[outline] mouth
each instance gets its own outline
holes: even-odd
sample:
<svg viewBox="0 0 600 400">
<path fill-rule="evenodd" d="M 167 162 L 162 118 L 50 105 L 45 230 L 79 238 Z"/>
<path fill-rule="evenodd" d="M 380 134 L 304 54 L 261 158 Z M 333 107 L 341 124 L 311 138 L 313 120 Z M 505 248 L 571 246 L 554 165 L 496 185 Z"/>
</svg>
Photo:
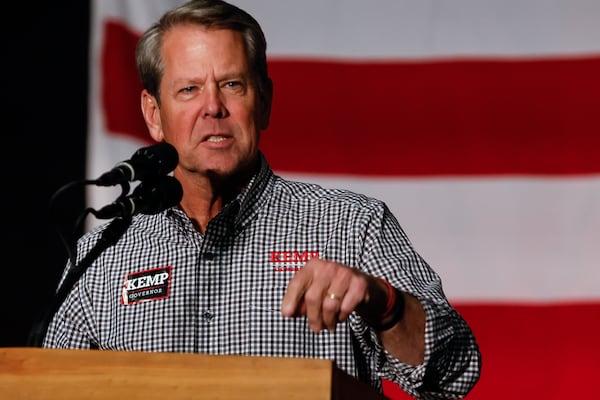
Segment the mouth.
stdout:
<svg viewBox="0 0 600 400">
<path fill-rule="evenodd" d="M 212 143 L 222 142 L 228 139 L 227 137 L 223 136 L 210 136 L 206 138 L 207 143 L 208 142 L 214 142 Z"/>
</svg>

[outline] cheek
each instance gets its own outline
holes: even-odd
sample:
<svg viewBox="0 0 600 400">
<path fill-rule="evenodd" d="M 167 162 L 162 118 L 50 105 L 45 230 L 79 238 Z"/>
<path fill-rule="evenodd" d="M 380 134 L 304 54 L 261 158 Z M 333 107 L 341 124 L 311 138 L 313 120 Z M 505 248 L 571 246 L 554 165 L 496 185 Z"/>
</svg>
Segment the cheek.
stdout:
<svg viewBox="0 0 600 400">
<path fill-rule="evenodd" d="M 165 108 L 161 114 L 162 127 L 165 138 L 170 139 L 174 139 L 178 136 L 184 136 L 193 131 L 194 124 L 196 120 L 196 115 L 192 109 L 178 108 Z"/>
<path fill-rule="evenodd" d="M 229 108 L 230 113 L 235 119 L 240 127 L 246 134 L 249 138 L 251 140 L 258 135 L 258 131 L 260 124 L 260 114 L 257 109 L 254 103 L 245 103 Z"/>
</svg>

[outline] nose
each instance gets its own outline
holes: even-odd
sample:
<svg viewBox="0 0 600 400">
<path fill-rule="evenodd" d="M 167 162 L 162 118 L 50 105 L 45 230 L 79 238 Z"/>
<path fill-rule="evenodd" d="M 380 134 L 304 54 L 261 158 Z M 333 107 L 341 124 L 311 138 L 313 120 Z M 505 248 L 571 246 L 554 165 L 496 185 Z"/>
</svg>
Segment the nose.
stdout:
<svg viewBox="0 0 600 400">
<path fill-rule="evenodd" d="M 203 114 L 205 118 L 215 118 L 219 119 L 224 118 L 227 114 L 226 108 L 222 98 L 222 94 L 219 88 L 216 84 L 213 84 L 205 86 L 204 94 L 204 109 Z"/>
</svg>

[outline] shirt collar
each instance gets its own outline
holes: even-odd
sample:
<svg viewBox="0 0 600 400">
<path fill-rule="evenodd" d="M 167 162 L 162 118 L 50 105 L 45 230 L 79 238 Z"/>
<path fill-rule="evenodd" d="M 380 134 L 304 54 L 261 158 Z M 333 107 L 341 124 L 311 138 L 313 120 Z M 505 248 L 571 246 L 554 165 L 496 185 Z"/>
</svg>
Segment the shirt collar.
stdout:
<svg viewBox="0 0 600 400">
<path fill-rule="evenodd" d="M 273 178 L 274 174 L 262 152 L 259 152 L 259 166 L 244 189 L 231 201 L 223 206 L 222 210 L 213 218 L 224 223 L 236 232 L 241 231 L 253 219 L 269 198 L 270 189 L 274 183 Z M 183 224 L 189 225 L 190 229 L 195 230 L 192 225 L 190 220 L 183 210 L 178 207 L 174 207 L 166 211 L 172 216 L 177 216 L 189 222 Z"/>
<path fill-rule="evenodd" d="M 231 205 L 232 207 L 231 212 L 237 212 L 234 221 L 235 227 L 240 230 L 250 221 L 251 221 L 269 198 L 270 187 L 274 184 L 272 179 L 274 175 L 272 170 L 262 152 L 259 152 L 259 167 L 245 188 L 235 199 L 235 200 L 226 206 L 223 211 Z"/>
</svg>

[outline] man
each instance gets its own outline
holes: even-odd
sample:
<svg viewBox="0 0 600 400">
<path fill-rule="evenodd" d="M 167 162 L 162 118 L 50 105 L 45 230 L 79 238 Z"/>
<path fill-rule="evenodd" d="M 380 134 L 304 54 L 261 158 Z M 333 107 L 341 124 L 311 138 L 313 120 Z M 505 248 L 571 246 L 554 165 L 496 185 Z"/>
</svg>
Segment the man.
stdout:
<svg viewBox="0 0 600 400">
<path fill-rule="evenodd" d="M 481 356 L 470 328 L 444 297 L 439 277 L 415 251 L 402 229 L 383 202 L 360 194 L 289 181 L 274 175 L 259 147 L 260 133 L 268 127 L 274 86 L 267 72 L 265 37 L 258 23 L 243 10 L 219 0 L 191 1 L 166 13 L 161 20 L 143 34 L 135 54 L 144 89 L 141 94 L 141 109 L 151 137 L 157 142 L 168 142 L 176 148 L 180 161 L 173 173 L 184 189 L 180 205 L 154 215 L 137 214 L 120 240 L 98 257 L 75 286 L 50 325 L 44 344 L 49 347 L 240 354 L 285 357 L 331 358 L 343 370 L 381 391 L 381 378 L 393 381 L 416 398 L 460 398 L 467 394 L 479 378 Z M 78 257 L 84 257 L 97 242 L 106 225 L 84 235 L 78 243 Z"/>
</svg>

